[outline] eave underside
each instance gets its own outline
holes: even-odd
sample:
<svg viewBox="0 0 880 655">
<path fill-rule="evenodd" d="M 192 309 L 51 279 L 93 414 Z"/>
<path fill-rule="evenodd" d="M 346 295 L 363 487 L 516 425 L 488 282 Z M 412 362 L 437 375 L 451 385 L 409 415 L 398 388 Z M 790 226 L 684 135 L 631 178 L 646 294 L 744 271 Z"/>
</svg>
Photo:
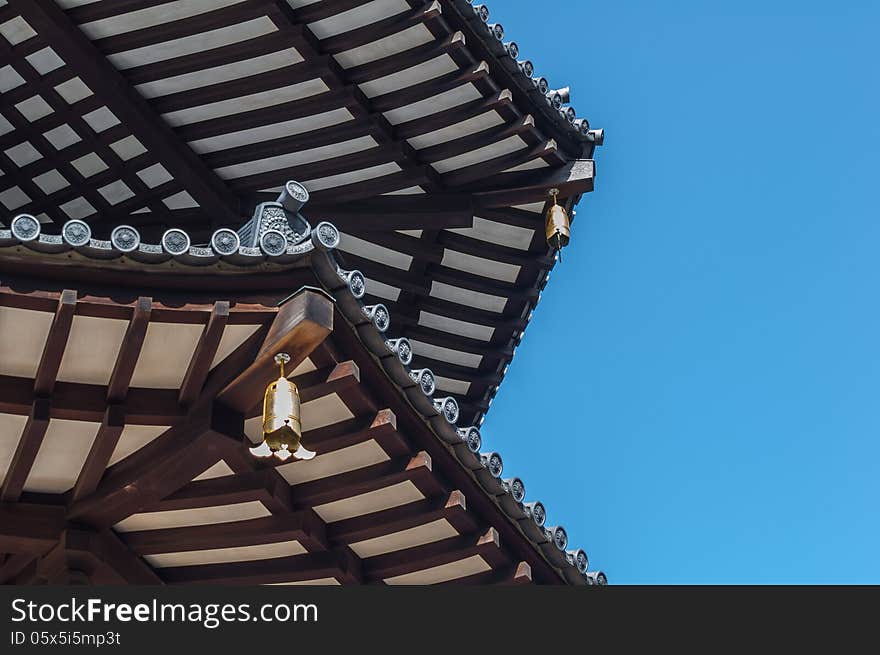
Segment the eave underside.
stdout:
<svg viewBox="0 0 880 655">
<path fill-rule="evenodd" d="M 0 527 L 0 582 L 33 584 L 73 582 L 163 584 L 220 583 L 311 584 L 559 583 L 566 579 L 523 534 L 474 477 L 485 475 L 478 459 L 459 459 L 440 442 L 364 348 L 356 330 L 326 297 L 306 290 L 279 308 L 268 301 L 285 297 L 279 290 L 266 289 L 264 304 L 233 296 L 207 304 L 183 304 L 141 296 L 127 301 L 110 299 L 80 283 L 79 290 L 48 291 L 4 275 L 0 296 L 0 340 L 16 345 L 0 363 Z M 295 355 L 293 378 L 303 397 L 304 444 L 319 453 L 311 462 L 267 463 L 249 456 L 242 434 L 259 441 L 259 400 L 272 368 L 271 356 L 282 349 Z M 565 567 L 571 581 L 585 583 L 573 568 Z M 461 464 L 473 460 L 473 472 Z"/>
<path fill-rule="evenodd" d="M 399 322 L 398 334 L 413 340 L 417 365 L 434 369 L 441 389 L 456 396 L 468 421 L 477 422 L 488 409 L 553 264 L 541 231 L 548 187 L 559 186 L 569 208 L 593 186 L 592 145 L 549 119 L 520 92 L 503 87 L 510 73 L 470 35 L 475 33 L 449 1 L 391 0 L 304 3 L 279 0 L 182 0 L 170 8 L 158 2 L 11 0 L 0 7 L 3 90 L 0 108 L 0 223 L 23 211 L 39 217 L 48 233 L 70 218 L 83 218 L 100 238 L 121 223 L 133 225 L 152 240 L 169 226 L 184 227 L 198 244 L 219 227 L 238 227 L 259 200 L 272 199 L 285 180 L 298 179 L 311 191 L 310 220 L 331 220 L 344 231 L 341 249 L 350 268 L 359 267 L 370 281 L 369 298 L 387 304 Z"/>
</svg>

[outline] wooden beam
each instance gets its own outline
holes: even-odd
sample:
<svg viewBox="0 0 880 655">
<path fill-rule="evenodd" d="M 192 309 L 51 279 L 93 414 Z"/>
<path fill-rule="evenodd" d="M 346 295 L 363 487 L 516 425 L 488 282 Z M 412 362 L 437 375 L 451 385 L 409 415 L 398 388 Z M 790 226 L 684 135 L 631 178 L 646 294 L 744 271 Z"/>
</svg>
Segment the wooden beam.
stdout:
<svg viewBox="0 0 880 655">
<path fill-rule="evenodd" d="M 448 494 L 409 503 L 396 507 L 331 523 L 327 527 L 327 537 L 331 542 L 351 544 L 381 537 L 443 519 L 448 521 L 461 533 L 468 533 L 476 530 L 478 526 L 475 517 L 467 512 L 466 504 L 463 494 L 459 491 L 454 491 Z"/>
<path fill-rule="evenodd" d="M 284 352 L 292 357 L 287 369 L 293 370 L 320 344 L 333 329 L 333 301 L 328 297 L 315 291 L 304 289 L 281 306 L 253 363 L 218 394 L 218 401 L 242 413 L 246 413 L 258 403 L 264 392 L 266 384 L 277 375 L 277 365 L 274 361 L 275 354 Z"/>
<path fill-rule="evenodd" d="M 191 526 L 123 533 L 121 537 L 128 547 L 141 555 L 243 547 L 297 540 L 301 542 L 305 541 L 324 540 L 323 523 L 310 509 L 293 513 L 211 525 Z"/>
<path fill-rule="evenodd" d="M 503 208 L 536 202 L 546 202 L 548 189 L 555 188 L 560 189 L 560 199 L 579 195 L 593 190 L 595 171 L 594 160 L 574 160 L 559 168 L 545 172 L 533 171 L 495 176 L 482 181 L 472 189 L 474 204 L 476 208 Z"/>
<path fill-rule="evenodd" d="M 372 0 L 336 0 L 333 2 L 317 2 L 304 5 L 294 10 L 294 15 L 297 21 L 301 23 L 311 23 L 319 21 L 359 7 L 374 1 Z"/>
<path fill-rule="evenodd" d="M 473 212 L 470 208 L 455 211 L 426 209 L 422 211 L 384 211 L 380 209 L 361 208 L 341 205 L 336 207 L 329 205 L 323 206 L 309 207 L 308 213 L 311 221 L 328 220 L 345 232 L 354 233 L 355 231 L 370 232 L 394 230 L 410 230 L 460 228 L 473 227 Z M 387 196 L 391 198 L 400 196 Z"/>
<path fill-rule="evenodd" d="M 350 120 L 341 123 L 299 134 L 245 144 L 206 153 L 202 155 L 207 164 L 215 169 L 236 164 L 246 163 L 269 157 L 292 150 L 304 150 L 333 145 L 360 137 L 376 135 L 377 129 L 374 125 L 361 121 Z M 278 193 L 258 193 L 250 197 L 250 203 L 243 204 L 242 208 L 245 213 L 252 213 L 254 207 L 260 202 L 277 200 Z M 309 203 L 309 217 L 313 218 L 313 204 Z M 246 81 L 250 78 L 242 78 Z"/>
<path fill-rule="evenodd" d="M 466 577 L 448 581 L 440 584 L 448 586 L 477 585 L 481 586 L 490 585 L 499 585 L 516 586 L 533 584 L 531 568 L 527 562 L 522 561 L 513 566 L 506 566 L 496 570 L 492 570 Z"/>
<path fill-rule="evenodd" d="M 139 297 L 136 303 L 113 369 L 108 386 L 107 399 L 109 403 L 119 403 L 124 401 L 128 393 L 129 386 L 144 343 L 152 308 L 152 298 L 146 297 Z"/>
<path fill-rule="evenodd" d="M 34 393 L 40 396 L 48 396 L 52 393 L 67 343 L 76 306 L 77 292 L 73 290 L 66 290 L 61 293 L 53 320 L 48 334 L 37 370 L 34 386 Z"/>
<path fill-rule="evenodd" d="M 74 5 L 65 11 L 75 24 L 81 24 L 117 16 L 142 9 L 149 6 L 164 4 L 168 0 L 101 0 L 87 4 Z"/>
<path fill-rule="evenodd" d="M 35 562 L 35 556 L 29 553 L 16 553 L 9 555 L 0 567 L 0 584 L 12 584 L 17 577 L 24 572 L 27 567 Z"/>
<path fill-rule="evenodd" d="M 142 510 L 147 512 L 172 511 L 254 502 L 261 502 L 269 507 L 282 493 L 287 492 L 288 483 L 273 476 L 273 470 L 252 470 L 231 475 L 204 480 L 193 480 L 178 490 L 163 498 L 144 505 Z M 287 512 L 293 508 L 288 505 Z"/>
<path fill-rule="evenodd" d="M 35 555 L 47 552 L 56 544 L 63 528 L 65 510 L 63 506 L 38 505 L 27 503 L 1 503 L 0 508 L 0 551 L 7 553 L 28 553 Z"/>
<path fill-rule="evenodd" d="M 129 549 L 111 530 L 97 532 L 80 528 L 66 528 L 61 533 L 55 546 L 38 560 L 32 583 L 41 581 L 51 584 L 136 584 L 147 585 L 162 584 L 161 580 L 143 560 Z"/>
<path fill-rule="evenodd" d="M 123 579 L 126 584 L 147 585 L 159 585 L 164 584 L 162 580 L 144 560 L 121 541 L 118 535 L 113 530 L 105 530 L 93 537 L 92 551 L 96 554 L 100 561 Z"/>
<path fill-rule="evenodd" d="M 490 528 L 487 532 L 455 537 L 364 559 L 362 563 L 365 579 L 376 581 L 395 577 L 455 562 L 475 556 L 480 556 L 492 567 L 503 565 L 507 559 L 500 547 L 500 536 L 494 528 Z"/>
<path fill-rule="evenodd" d="M 390 409 L 383 409 L 372 415 L 362 416 L 346 421 L 304 432 L 302 441 L 304 446 L 320 455 L 336 451 L 374 439 L 391 457 L 409 454 L 409 446 L 397 430 L 396 416 Z"/>
<path fill-rule="evenodd" d="M 344 571 L 338 555 L 333 552 L 326 551 L 287 557 L 253 561 L 161 568 L 158 573 L 167 584 L 265 584 L 295 582 L 303 582 L 340 576 Z"/>
<path fill-rule="evenodd" d="M 150 100 L 151 106 L 160 114 L 172 112 L 216 102 L 226 101 L 253 94 L 272 91 L 292 84 L 306 82 L 320 77 L 325 68 L 326 62 L 321 58 L 293 62 L 282 67 L 207 86 L 202 86 L 160 96 Z"/>
<path fill-rule="evenodd" d="M 450 73 L 410 86 L 402 88 L 374 97 L 370 99 L 371 107 L 378 112 L 386 112 L 429 99 L 435 96 L 488 77 L 489 69 L 486 62 L 480 62 L 475 66 L 461 70 L 456 70 Z"/>
<path fill-rule="evenodd" d="M 531 114 L 509 123 L 503 124 L 419 150 L 420 160 L 429 163 L 435 163 L 473 151 L 497 143 L 514 136 L 535 132 L 534 120 Z"/>
<path fill-rule="evenodd" d="M 382 143 L 357 152 L 273 170 L 234 178 L 228 181 L 230 188 L 238 193 L 243 191 L 247 192 L 283 184 L 287 180 L 312 180 L 372 167 L 393 162 L 400 164 L 406 164 L 403 144 L 392 142 Z"/>
<path fill-rule="evenodd" d="M 368 278 L 373 277 L 394 286 L 429 296 L 432 280 L 440 281 L 450 285 L 494 296 L 516 300 L 536 300 L 541 291 L 533 285 L 522 285 L 494 280 L 437 264 L 430 264 L 424 276 L 418 276 L 406 271 L 390 271 L 388 267 L 373 260 L 344 252 L 344 257 L 350 268 L 358 267 Z M 463 312 L 468 309 L 463 307 Z"/>
<path fill-rule="evenodd" d="M 432 41 L 416 47 L 356 66 L 346 69 L 347 80 L 355 84 L 361 84 L 414 67 L 446 54 L 452 53 L 465 47 L 465 39 L 462 32 L 454 32 L 441 41 Z"/>
<path fill-rule="evenodd" d="M 296 485 L 291 488 L 293 500 L 297 506 L 310 507 L 322 505 L 384 488 L 407 481 L 412 482 L 425 496 L 433 496 L 442 492 L 442 488 L 431 471 L 431 459 L 424 451 L 411 458 L 405 457 L 392 459 L 388 461 L 347 472 Z"/>
<path fill-rule="evenodd" d="M 476 182 L 482 182 L 508 169 L 512 168 L 541 159 L 550 166 L 563 162 L 564 160 L 558 151 L 558 146 L 554 140 L 540 142 L 532 148 L 527 148 L 449 172 L 443 175 L 443 180 L 451 187 L 461 187 Z M 530 171 L 534 176 L 535 171 Z"/>
<path fill-rule="evenodd" d="M 484 114 L 490 112 L 502 112 L 512 108 L 512 94 L 506 89 L 491 96 L 474 100 L 455 107 L 455 111 L 437 112 L 395 125 L 394 133 L 397 138 L 408 139 L 442 129 Z"/>
<path fill-rule="evenodd" d="M 349 87 L 343 87 L 276 105 L 268 106 L 246 113 L 209 119 L 182 126 L 176 132 L 181 140 L 188 142 L 257 127 L 270 126 L 282 121 L 305 117 L 336 109 L 347 107 L 355 103 L 353 89 Z M 241 219 L 236 219 L 232 224 L 239 224 Z"/>
<path fill-rule="evenodd" d="M 58 382 L 55 386 L 49 411 L 52 418 L 100 423 L 107 408 L 106 386 L 65 382 Z M 183 419 L 187 413 L 177 403 L 178 390 L 134 388 L 129 391 L 125 405 L 129 423 L 141 425 L 170 425 Z M 26 378 L 0 375 L 0 412 L 19 415 L 29 415 L 35 401 L 41 398 L 34 394 L 32 381 Z"/>
<path fill-rule="evenodd" d="M 215 303 L 207 324 L 201 335 L 185 375 L 179 392 L 178 403 L 184 406 L 190 406 L 198 397 L 203 387 L 220 344 L 229 316 L 230 304 L 226 301 L 219 301 Z"/>
<path fill-rule="evenodd" d="M 328 367 L 322 368 L 291 378 L 299 389 L 301 400 L 304 403 L 357 386 L 360 380 L 360 374 L 357 366 L 353 361 L 349 360 Z"/>
<path fill-rule="evenodd" d="M 18 500 L 21 494 L 25 483 L 30 473 L 50 422 L 50 400 L 43 398 L 35 398 L 29 415 L 6 473 L 0 492 L 0 502 L 14 502 Z"/>
<path fill-rule="evenodd" d="M 158 62 L 148 63 L 126 69 L 125 76 L 133 86 L 177 76 L 199 72 L 210 68 L 239 64 L 253 58 L 278 52 L 290 48 L 290 36 L 279 31 L 275 31 L 267 34 L 236 43 L 234 48 L 215 48 L 203 50 Z"/>
<path fill-rule="evenodd" d="M 260 18 L 264 13 L 264 3 L 259 0 L 252 0 L 248 2 L 241 2 L 154 25 L 101 37 L 94 41 L 95 47 L 105 55 L 154 46 L 160 47 L 165 42 L 222 28 L 249 20 Z"/>
<path fill-rule="evenodd" d="M 229 440 L 238 441 L 243 431 L 243 418 L 215 405 L 208 398 L 204 404 L 196 408 L 185 420 L 171 428 L 158 438 L 122 462 L 106 476 L 94 493 L 73 503 L 68 512 L 69 519 L 85 523 L 99 529 L 107 528 L 140 510 L 145 506 L 167 496 L 188 483 L 220 460 Z"/>
<path fill-rule="evenodd" d="M 111 404 L 107 408 L 100 426 L 73 488 L 71 500 L 75 502 L 91 494 L 96 490 L 101 479 L 115 450 L 125 426 L 125 407 L 118 404 Z"/>
</svg>

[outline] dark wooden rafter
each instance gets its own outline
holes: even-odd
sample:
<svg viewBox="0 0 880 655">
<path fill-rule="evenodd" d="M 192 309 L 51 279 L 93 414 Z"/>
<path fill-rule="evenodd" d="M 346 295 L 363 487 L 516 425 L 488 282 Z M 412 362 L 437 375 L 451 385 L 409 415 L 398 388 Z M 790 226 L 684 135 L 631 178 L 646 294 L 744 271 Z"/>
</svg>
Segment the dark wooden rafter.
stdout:
<svg viewBox="0 0 880 655">
<path fill-rule="evenodd" d="M 59 535 L 64 526 L 64 507 L 39 505 L 27 503 L 5 503 L 0 503 L 0 550 L 6 553 L 32 553 L 38 555 L 47 552 L 57 543 Z"/>
<path fill-rule="evenodd" d="M 139 297 L 133 310 L 131 319 L 127 328 L 108 384 L 107 399 L 109 403 L 120 403 L 125 400 L 146 335 L 152 309 L 152 299 L 148 297 Z"/>
<path fill-rule="evenodd" d="M 405 165 L 408 160 L 404 146 L 396 142 L 386 142 L 368 149 L 323 160 L 236 178 L 229 181 L 229 187 L 235 191 L 249 191 L 269 187 L 287 180 L 308 180 L 336 175 L 359 169 L 364 169 L 393 162 Z"/>
<path fill-rule="evenodd" d="M 534 131 L 534 119 L 530 114 L 521 119 L 489 128 L 432 146 L 424 148 L 419 151 L 419 158 L 426 163 L 434 163 L 480 149 L 502 141 L 511 137 L 529 134 Z"/>
<path fill-rule="evenodd" d="M 204 104 L 232 99 L 247 95 L 269 91 L 287 85 L 305 82 L 318 78 L 323 74 L 327 63 L 326 58 L 318 58 L 296 62 L 284 67 L 200 88 L 184 90 L 154 98 L 150 102 L 154 110 L 162 114 L 173 112 Z"/>
<path fill-rule="evenodd" d="M 293 501 L 300 506 L 315 506 L 329 503 L 380 489 L 403 482 L 410 482 L 425 495 L 435 495 L 441 491 L 436 478 L 432 473 L 430 457 L 424 451 L 411 458 L 405 456 L 370 466 L 313 481 L 300 484 L 293 488 Z"/>
<path fill-rule="evenodd" d="M 0 584 L 12 584 L 30 567 L 35 567 L 35 563 L 36 559 L 34 555 L 29 553 L 16 553 L 8 555 L 2 565 L 0 565 Z"/>
<path fill-rule="evenodd" d="M 125 426 L 125 409 L 123 405 L 117 404 L 112 404 L 107 407 L 102 421 L 92 445 L 75 483 L 72 494 L 72 500 L 77 501 L 93 493 L 98 486 L 121 436 Z"/>
<path fill-rule="evenodd" d="M 360 84 L 387 76 L 427 62 L 445 54 L 451 55 L 465 47 L 465 40 L 461 32 L 456 32 L 447 36 L 443 40 L 433 41 L 407 50 L 402 53 L 397 53 L 347 69 L 346 74 L 349 81 L 354 84 Z"/>
<path fill-rule="evenodd" d="M 258 561 L 173 567 L 162 569 L 163 578 L 171 584 L 262 584 L 276 582 L 305 581 L 346 575 L 366 581 L 381 582 L 383 579 L 455 562 L 468 557 L 480 556 L 491 565 L 502 565 L 508 561 L 500 548 L 500 538 L 496 531 L 490 529 L 485 533 L 458 537 L 367 559 L 360 562 L 347 551 L 329 551 Z M 349 556 L 341 557 L 343 552 Z"/>
<path fill-rule="evenodd" d="M 393 401 L 389 406 L 397 413 L 399 429 L 408 436 L 414 447 L 423 448 L 433 464 L 434 460 L 441 461 L 446 483 L 462 491 L 468 498 L 469 506 L 498 531 L 512 553 L 515 561 L 525 560 L 531 564 L 537 583 L 560 584 L 560 577 L 544 559 L 535 556 L 533 547 L 523 542 L 520 532 L 494 501 L 488 498 L 469 472 L 465 471 L 448 448 L 441 444 L 431 430 L 420 420 L 414 417 L 407 408 L 406 400 L 400 397 L 394 385 L 374 361 L 359 346 L 360 340 L 348 325 L 338 322 L 334 332 L 334 341 L 343 352 L 351 354 L 360 368 L 363 383 L 379 396 Z M 424 494 L 429 498 L 437 492 Z"/>
<path fill-rule="evenodd" d="M 167 170 L 178 180 L 186 180 L 186 189 L 205 210 L 232 224 L 239 220 L 236 199 L 213 172 L 209 170 L 187 146 L 181 142 L 155 112 L 129 85 L 122 76 L 52 0 L 10 0 L 9 4 L 18 12 L 47 40 L 63 59 L 75 67 L 79 76 L 117 117 L 127 125 L 146 148 L 156 154 Z"/>
<path fill-rule="evenodd" d="M 460 533 L 468 533 L 476 531 L 479 526 L 473 515 L 467 512 L 465 497 L 459 490 L 446 494 L 442 494 L 396 507 L 330 523 L 327 527 L 327 537 L 331 542 L 352 544 L 378 538 L 439 520 L 446 520 Z"/>
<path fill-rule="evenodd" d="M 316 429 L 305 431 L 303 435 L 303 444 L 320 455 L 336 451 L 370 440 L 375 440 L 390 456 L 401 456 L 410 454 L 410 447 L 397 430 L 396 416 L 390 409 L 382 409 L 378 412 Z"/>
<path fill-rule="evenodd" d="M 486 113 L 494 111 L 503 115 L 516 116 L 515 110 L 512 103 L 512 96 L 508 90 L 501 90 L 484 97 L 473 100 L 458 106 L 454 111 L 438 112 L 410 120 L 396 125 L 394 130 L 398 138 L 408 139 L 442 129 Z"/>
<path fill-rule="evenodd" d="M 294 508 L 289 496 L 288 486 L 285 481 L 272 470 L 256 470 L 252 467 L 246 467 L 234 475 L 204 480 L 193 480 L 167 496 L 143 505 L 142 511 L 152 512 L 175 511 L 253 502 L 260 502 L 273 512 L 290 513 Z M 228 449 L 219 456 L 228 462 Z"/>
<path fill-rule="evenodd" d="M 439 94 L 476 81 L 488 79 L 489 73 L 488 65 L 484 62 L 479 62 L 477 65 L 463 70 L 457 70 L 424 82 L 387 93 L 370 99 L 372 109 L 381 112 L 386 112 L 434 97 Z"/>
<path fill-rule="evenodd" d="M 106 395 L 107 387 L 103 385 L 65 382 L 57 382 L 50 403 L 47 402 L 47 413 L 52 418 L 100 423 L 103 419 L 107 404 Z M 129 423 L 141 425 L 168 425 L 182 419 L 187 412 L 177 404 L 177 390 L 135 388 L 130 390 L 125 403 L 125 415 Z M 0 375 L 0 385 L 5 390 L 0 399 L 0 412 L 18 415 L 28 415 L 34 403 L 42 399 L 34 394 L 31 380 L 24 378 Z"/>
<path fill-rule="evenodd" d="M 438 178 L 433 171 L 422 166 L 418 160 L 417 153 L 412 147 L 396 138 L 393 126 L 373 106 L 372 101 L 349 80 L 347 72 L 331 58 L 328 62 L 328 69 L 343 87 L 351 88 L 354 102 L 350 109 L 356 111 L 355 116 L 368 117 L 380 130 L 379 144 L 397 144 L 400 159 L 396 160 L 403 171 L 402 182 L 395 190 L 423 182 L 439 187 Z M 436 30 L 449 31 L 438 21 L 440 12 L 433 4 L 427 7 L 420 6 L 407 13 L 340 35 L 340 39 L 333 37 L 319 41 L 308 30 L 302 31 L 302 37 L 295 45 L 307 58 L 337 53 L 336 48 L 349 49 L 356 46 L 358 38 L 368 38 L 371 42 L 385 29 L 391 34 L 404 28 L 404 23 L 429 24 Z M 295 11 L 283 0 L 273 0 L 270 16 L 283 31 L 301 24 Z M 372 196 L 384 191 L 376 191 L 364 195 Z"/>
<path fill-rule="evenodd" d="M 93 42 L 98 51 L 107 55 L 145 47 L 159 46 L 167 41 L 217 29 L 245 21 L 262 17 L 265 13 L 266 0 L 251 0 L 221 7 L 172 21 L 98 38 Z"/>
<path fill-rule="evenodd" d="M 58 304 L 45 344 L 37 370 L 34 382 L 34 393 L 38 396 L 49 397 L 54 388 L 72 325 L 77 299 L 77 291 L 69 290 L 64 290 L 59 297 Z"/>
<path fill-rule="evenodd" d="M 491 568 L 505 565 L 508 560 L 502 549 L 500 536 L 494 528 L 490 528 L 486 531 L 468 534 L 368 558 L 363 561 L 363 571 L 365 578 L 373 580 L 382 580 L 452 563 L 476 556 L 482 557 Z"/>
<path fill-rule="evenodd" d="M 303 582 L 328 578 L 359 577 L 354 560 L 341 564 L 339 553 L 331 551 L 324 551 L 289 557 L 243 562 L 172 567 L 164 568 L 162 573 L 163 580 L 168 584 L 265 584 L 295 582 Z"/>
<path fill-rule="evenodd" d="M 467 188 L 472 194 L 475 208 L 507 208 L 512 206 L 546 201 L 547 189 L 556 188 L 560 189 L 560 199 L 571 198 L 593 190 L 593 185 L 595 174 L 595 164 L 593 160 L 570 160 L 561 167 L 543 172 L 529 171 L 499 175 L 479 181 Z"/>
<path fill-rule="evenodd" d="M 58 543 L 45 555 L 38 560 L 28 583 L 33 584 L 45 583 L 52 584 L 82 584 L 86 582 L 94 584 L 142 584 L 151 585 L 162 584 L 161 580 L 145 562 L 119 541 L 118 537 L 109 530 L 98 532 L 76 528 L 65 528 L 60 535 Z"/>
<path fill-rule="evenodd" d="M 122 471 L 108 473 L 93 493 L 73 503 L 68 514 L 71 519 L 101 528 L 108 528 L 134 513 L 151 500 L 164 497 L 186 484 L 222 458 L 222 448 L 218 441 L 224 439 L 238 439 L 244 420 L 238 420 L 238 431 L 234 417 L 227 416 L 221 421 L 203 407 L 201 413 L 190 415 L 186 420 L 171 428 L 152 443 L 160 442 L 163 449 L 151 448 L 152 458 L 139 467 L 130 466 Z"/>
<path fill-rule="evenodd" d="M 60 295 L 55 313 L 33 383 L 33 396 L 28 417 L 0 490 L 0 502 L 14 502 L 18 500 L 35 461 L 49 426 L 51 402 L 50 397 L 54 388 L 72 324 L 77 295 L 75 291 L 65 290 Z"/>
<path fill-rule="evenodd" d="M 183 380 L 178 397 L 179 404 L 185 406 L 193 404 L 200 394 L 220 344 L 229 316 L 230 305 L 228 301 L 219 301 L 214 304 L 213 309 L 196 347 Z"/>
<path fill-rule="evenodd" d="M 501 156 L 449 172 L 444 175 L 444 181 L 451 187 L 461 187 L 475 181 L 482 181 L 496 174 L 511 168 L 541 159 L 546 163 L 555 165 L 564 162 L 563 158 L 559 153 L 556 141 L 550 140 L 538 144 L 531 148 L 526 147 L 513 153 Z"/>
<path fill-rule="evenodd" d="M 317 542 L 319 547 L 309 550 L 327 550 L 323 521 L 311 510 L 301 510 L 296 512 L 214 525 L 192 526 L 122 533 L 121 538 L 130 548 L 141 555 L 238 547 L 297 540 L 302 544 Z"/>
<path fill-rule="evenodd" d="M 499 569 L 495 569 L 444 583 L 441 585 L 493 585 L 516 586 L 533 584 L 531 568 L 527 562 L 521 561 L 515 565 L 505 566 Z"/>
<path fill-rule="evenodd" d="M 440 4 L 436 1 L 426 5 L 418 5 L 412 9 L 380 20 L 365 26 L 359 27 L 321 40 L 321 47 L 323 51 L 332 54 L 338 54 L 374 42 L 378 40 L 398 33 L 412 27 L 436 20 L 441 16 Z"/>
</svg>

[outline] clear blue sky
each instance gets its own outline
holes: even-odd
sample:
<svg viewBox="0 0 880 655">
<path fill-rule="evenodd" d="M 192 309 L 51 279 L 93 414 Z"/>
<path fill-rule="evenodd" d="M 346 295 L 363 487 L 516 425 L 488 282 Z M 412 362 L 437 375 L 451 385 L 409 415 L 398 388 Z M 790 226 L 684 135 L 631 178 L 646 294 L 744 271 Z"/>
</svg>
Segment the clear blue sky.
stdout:
<svg viewBox="0 0 880 655">
<path fill-rule="evenodd" d="M 597 190 L 583 199 L 563 263 L 556 268 L 484 427 L 484 442 L 505 456 L 506 473 L 523 476 L 530 498 L 545 501 L 551 523 L 561 523 L 614 583 L 773 583 L 880 582 L 880 214 L 877 201 L 880 146 L 880 88 L 878 82 L 880 2 L 742 1 L 738 3 L 550 0 L 495 0 L 492 14 L 554 86 L 572 85 L 574 106 L 596 126 L 606 128 L 606 145 L 597 151 Z"/>
</svg>

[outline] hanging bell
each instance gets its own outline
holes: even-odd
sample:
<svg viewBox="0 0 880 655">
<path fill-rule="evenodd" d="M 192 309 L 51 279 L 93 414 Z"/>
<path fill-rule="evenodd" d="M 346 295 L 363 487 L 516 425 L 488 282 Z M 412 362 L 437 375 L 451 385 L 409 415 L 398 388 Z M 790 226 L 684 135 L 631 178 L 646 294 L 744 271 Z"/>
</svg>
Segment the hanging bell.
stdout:
<svg viewBox="0 0 880 655">
<path fill-rule="evenodd" d="M 275 361 L 280 367 L 280 377 L 268 385 L 264 398 L 262 430 L 263 434 L 263 441 L 259 446 L 249 449 L 253 455 L 259 457 L 274 456 L 283 461 L 293 457 L 297 459 L 306 460 L 314 458 L 316 453 L 305 449 L 301 443 L 302 430 L 300 418 L 301 402 L 297 386 L 285 376 L 284 365 L 290 361 L 290 356 L 283 353 L 275 356 Z"/>
<path fill-rule="evenodd" d="M 557 199 L 560 190 L 553 188 L 548 193 L 553 199 L 553 204 L 547 212 L 545 226 L 545 233 L 547 244 L 553 249 L 558 252 L 570 242 L 570 219 L 564 208 L 558 204 Z"/>
</svg>

